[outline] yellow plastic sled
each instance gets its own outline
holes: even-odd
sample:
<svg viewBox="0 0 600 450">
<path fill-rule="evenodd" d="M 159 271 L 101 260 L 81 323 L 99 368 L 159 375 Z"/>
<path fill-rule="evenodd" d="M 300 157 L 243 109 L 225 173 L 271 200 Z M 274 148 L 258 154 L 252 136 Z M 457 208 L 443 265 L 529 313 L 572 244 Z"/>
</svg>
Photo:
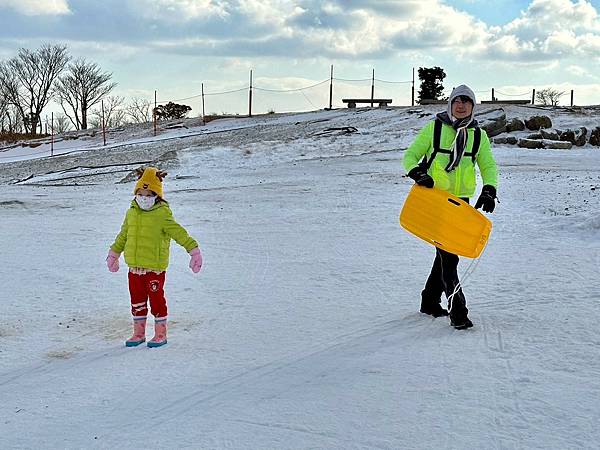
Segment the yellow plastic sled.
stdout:
<svg viewBox="0 0 600 450">
<path fill-rule="evenodd" d="M 414 235 L 439 248 L 457 255 L 472 258 L 477 258 L 486 246 L 492 227 L 492 222 L 480 212 L 461 199 L 442 190 L 414 185 L 406 199 L 399 218 L 401 226 Z"/>
</svg>

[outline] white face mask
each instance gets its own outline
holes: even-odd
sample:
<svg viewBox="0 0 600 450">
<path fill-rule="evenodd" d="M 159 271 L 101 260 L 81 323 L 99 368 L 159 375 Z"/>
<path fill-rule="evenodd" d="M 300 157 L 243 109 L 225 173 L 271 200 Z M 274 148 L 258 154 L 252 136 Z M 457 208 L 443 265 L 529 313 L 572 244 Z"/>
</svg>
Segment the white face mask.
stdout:
<svg viewBox="0 0 600 450">
<path fill-rule="evenodd" d="M 156 201 L 156 197 L 154 196 L 148 196 L 136 195 L 135 198 L 136 202 L 142 210 L 147 210 L 151 209 L 154 205 Z"/>
</svg>

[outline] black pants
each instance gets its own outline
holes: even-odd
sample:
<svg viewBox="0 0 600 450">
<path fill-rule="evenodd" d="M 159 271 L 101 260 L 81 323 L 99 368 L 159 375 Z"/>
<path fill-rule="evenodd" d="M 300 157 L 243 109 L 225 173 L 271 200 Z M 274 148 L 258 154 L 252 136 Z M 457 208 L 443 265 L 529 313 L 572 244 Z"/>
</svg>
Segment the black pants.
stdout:
<svg viewBox="0 0 600 450">
<path fill-rule="evenodd" d="M 465 298 L 461 288 L 452 296 L 459 283 L 457 268 L 459 261 L 459 256 L 440 249 L 436 247 L 436 255 L 431 272 L 422 293 L 422 304 L 429 305 L 440 304 L 442 293 L 445 293 L 447 298 L 452 297 L 448 306 L 451 316 L 456 317 L 462 317 L 467 315 L 468 311 Z"/>
</svg>

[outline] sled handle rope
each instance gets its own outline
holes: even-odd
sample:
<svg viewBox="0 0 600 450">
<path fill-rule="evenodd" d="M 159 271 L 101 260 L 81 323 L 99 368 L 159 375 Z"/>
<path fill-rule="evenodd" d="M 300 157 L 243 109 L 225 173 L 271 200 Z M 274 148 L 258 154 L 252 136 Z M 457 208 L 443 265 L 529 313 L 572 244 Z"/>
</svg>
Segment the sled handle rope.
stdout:
<svg viewBox="0 0 600 450">
<path fill-rule="evenodd" d="M 448 300 L 449 306 L 448 310 L 449 316 L 452 309 L 453 303 L 452 299 L 465 284 L 464 282 L 473 274 L 479 263 L 481 257 L 485 251 L 485 247 L 484 249 L 478 258 L 473 259 L 465 271 L 462 277 L 460 277 L 458 282 L 454 290 L 450 296 L 448 296 Z"/>
</svg>

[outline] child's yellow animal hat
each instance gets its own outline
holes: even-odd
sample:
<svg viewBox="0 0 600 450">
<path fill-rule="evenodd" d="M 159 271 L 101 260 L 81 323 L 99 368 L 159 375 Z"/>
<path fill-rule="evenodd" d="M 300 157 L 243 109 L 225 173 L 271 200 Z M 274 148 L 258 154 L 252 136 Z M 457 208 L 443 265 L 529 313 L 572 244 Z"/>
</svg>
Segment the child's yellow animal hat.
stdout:
<svg viewBox="0 0 600 450">
<path fill-rule="evenodd" d="M 164 199 L 162 181 L 167 174 L 165 171 L 161 171 L 154 167 L 148 167 L 144 169 L 140 168 L 136 169 L 136 172 L 138 176 L 138 180 L 135 186 L 134 191 L 134 196 L 139 189 L 146 189 L 150 190 L 156 194 L 162 199 Z"/>
</svg>

